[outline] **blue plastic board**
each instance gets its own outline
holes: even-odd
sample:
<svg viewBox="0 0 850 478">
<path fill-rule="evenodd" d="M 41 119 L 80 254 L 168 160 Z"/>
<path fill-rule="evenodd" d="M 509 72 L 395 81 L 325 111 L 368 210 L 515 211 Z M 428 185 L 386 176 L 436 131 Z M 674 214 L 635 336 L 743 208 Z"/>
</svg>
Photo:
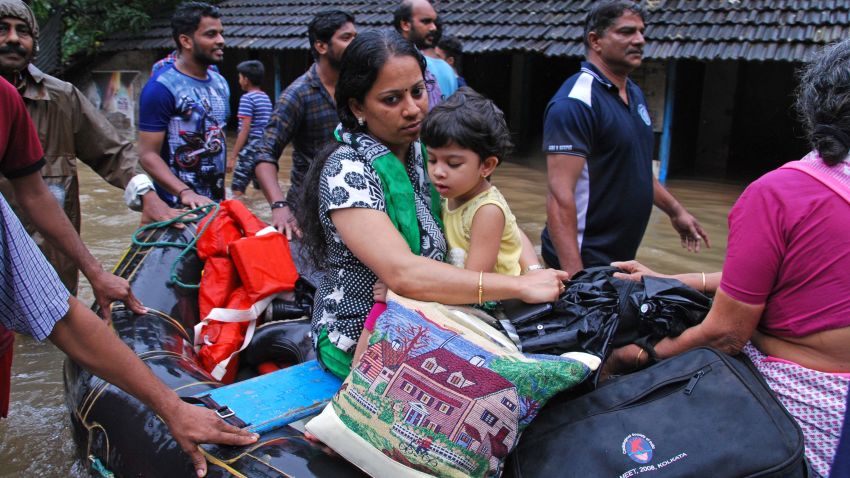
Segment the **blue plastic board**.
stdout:
<svg viewBox="0 0 850 478">
<path fill-rule="evenodd" d="M 249 424 L 247 429 L 257 433 L 261 433 L 278 428 L 305 417 L 318 413 L 341 387 L 342 381 L 331 373 L 322 369 L 316 360 L 307 362 L 247 380 L 218 388 L 195 396 L 210 394 L 218 404 L 229 407 L 240 419 Z"/>
</svg>

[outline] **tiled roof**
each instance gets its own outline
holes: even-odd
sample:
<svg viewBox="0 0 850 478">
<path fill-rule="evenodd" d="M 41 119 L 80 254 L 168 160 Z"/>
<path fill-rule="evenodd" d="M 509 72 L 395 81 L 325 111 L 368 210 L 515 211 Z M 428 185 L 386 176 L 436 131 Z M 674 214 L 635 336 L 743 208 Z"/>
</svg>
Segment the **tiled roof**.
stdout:
<svg viewBox="0 0 850 478">
<path fill-rule="evenodd" d="M 648 16 L 646 57 L 660 59 L 673 58 L 707 60 L 731 59 L 801 61 L 820 46 L 847 37 L 850 32 L 850 0 L 647 0 Z M 581 38 L 583 18 L 592 0 L 527 1 L 517 0 L 445 0 L 436 4 L 448 32 L 460 38 L 467 53 L 512 52 L 537 52 L 547 56 L 566 57 L 583 57 Z M 255 49 L 307 49 L 306 25 L 315 13 L 330 8 L 343 8 L 355 14 L 360 30 L 389 27 L 396 2 L 391 0 L 229 0 L 220 4 L 224 18 L 228 47 Z M 107 50 L 169 48 L 173 46 L 167 20 L 158 20 L 148 32 L 114 35 L 103 47 Z"/>
</svg>

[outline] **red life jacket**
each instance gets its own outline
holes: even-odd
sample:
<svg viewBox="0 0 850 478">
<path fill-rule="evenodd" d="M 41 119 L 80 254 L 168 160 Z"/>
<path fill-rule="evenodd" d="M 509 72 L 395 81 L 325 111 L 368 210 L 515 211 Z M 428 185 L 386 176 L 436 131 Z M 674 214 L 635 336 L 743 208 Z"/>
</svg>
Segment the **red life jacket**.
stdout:
<svg viewBox="0 0 850 478">
<path fill-rule="evenodd" d="M 274 298 L 283 297 L 285 292 L 291 292 L 298 277 L 286 237 L 257 218 L 238 199 L 221 202 L 219 212 L 197 243 L 198 255 L 205 263 L 200 285 L 199 300 L 201 322 L 195 326 L 195 344 L 202 366 L 217 379 L 225 383 L 232 383 L 238 367 L 238 354 L 251 340 L 257 319 Z M 210 218 L 199 223 L 199 231 Z"/>
</svg>

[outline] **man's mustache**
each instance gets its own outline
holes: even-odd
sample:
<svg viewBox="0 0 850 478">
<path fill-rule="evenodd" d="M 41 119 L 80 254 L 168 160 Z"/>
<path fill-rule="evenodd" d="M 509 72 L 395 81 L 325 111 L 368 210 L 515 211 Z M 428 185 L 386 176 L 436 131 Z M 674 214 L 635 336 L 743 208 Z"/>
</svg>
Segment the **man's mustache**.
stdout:
<svg viewBox="0 0 850 478">
<path fill-rule="evenodd" d="M 17 44 L 7 44 L 0 47 L 0 55 L 5 54 L 13 53 L 23 57 L 26 57 L 28 53 L 21 45 Z"/>
</svg>

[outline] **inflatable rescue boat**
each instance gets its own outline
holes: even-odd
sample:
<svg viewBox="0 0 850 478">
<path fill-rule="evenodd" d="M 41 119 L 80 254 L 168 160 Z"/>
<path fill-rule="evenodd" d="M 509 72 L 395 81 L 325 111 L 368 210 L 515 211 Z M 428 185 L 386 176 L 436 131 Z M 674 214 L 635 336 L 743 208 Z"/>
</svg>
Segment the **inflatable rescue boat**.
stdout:
<svg viewBox="0 0 850 478">
<path fill-rule="evenodd" d="M 194 252 L 182 253 L 180 247 L 152 247 L 132 245 L 117 266 L 114 273 L 130 281 L 134 293 L 150 311 L 145 315 L 135 315 L 118 303 L 113 304 L 112 319 L 115 332 L 153 371 L 156 376 L 182 397 L 194 397 L 214 406 L 221 416 L 229 420 L 240 419 L 243 424 L 262 436 L 256 444 L 243 448 L 209 445 L 201 446 L 208 460 L 210 477 L 235 476 L 265 477 L 270 476 L 314 477 L 361 476 L 357 469 L 322 446 L 306 440 L 298 423 L 280 425 L 319 411 L 336 386 L 315 363 L 309 336 L 309 308 L 312 302 L 312 285 L 301 276 L 288 300 L 276 299 L 265 313 L 265 323 L 256 327 L 249 345 L 241 352 L 236 382 L 226 386 L 201 367 L 194 345 L 193 329 L 199 320 L 198 290 L 176 285 L 172 279 L 172 266 L 180 283 L 199 283 L 203 263 Z M 66 401 L 78 450 L 94 476 L 137 476 L 152 477 L 195 476 L 192 464 L 173 439 L 165 424 L 147 407 L 118 388 L 94 376 L 70 360 L 66 360 L 64 374 Z M 192 243 L 197 226 L 188 223 L 184 229 L 168 227 L 145 231 L 140 238 L 147 243 Z M 253 378 L 262 363 L 302 364 L 300 375 L 286 369 Z M 301 410 L 285 409 L 269 411 L 268 407 L 289 399 L 295 402 L 312 399 L 313 406 Z M 316 389 L 316 383 L 324 383 L 325 390 Z"/>
</svg>

